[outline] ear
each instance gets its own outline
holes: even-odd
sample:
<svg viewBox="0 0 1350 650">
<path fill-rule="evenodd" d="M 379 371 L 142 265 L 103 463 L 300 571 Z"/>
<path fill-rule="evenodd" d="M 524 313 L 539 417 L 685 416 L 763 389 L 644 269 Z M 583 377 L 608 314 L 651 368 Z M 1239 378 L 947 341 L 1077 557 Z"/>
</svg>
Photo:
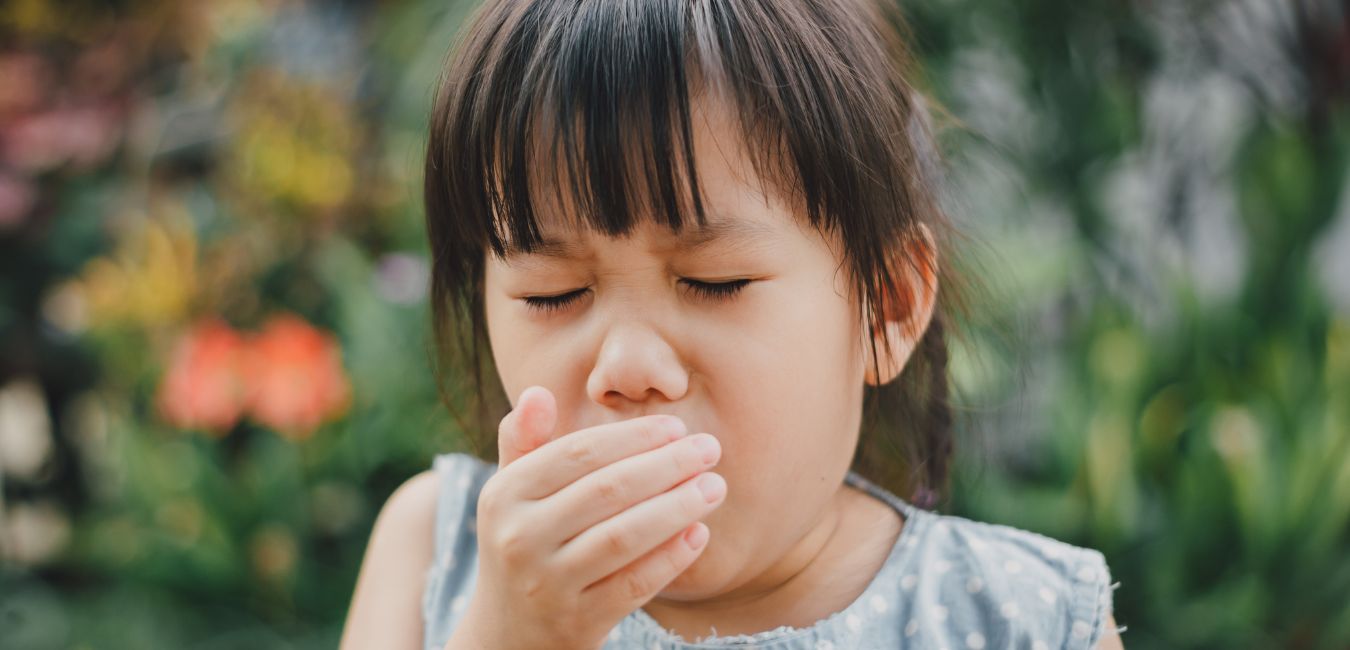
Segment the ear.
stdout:
<svg viewBox="0 0 1350 650">
<path fill-rule="evenodd" d="M 865 316 L 861 331 L 869 332 L 876 346 L 880 374 L 874 367 L 871 357 L 871 342 L 865 339 L 865 382 L 869 385 L 877 386 L 886 384 L 898 377 L 931 322 L 936 301 L 938 252 L 932 233 L 926 225 L 919 224 L 923 241 L 911 240 L 901 247 L 900 253 L 909 257 L 895 260 L 894 267 L 901 275 L 896 287 L 900 294 L 892 297 L 885 306 L 884 325 L 890 342 L 888 346 L 879 329 L 871 328 Z M 870 303 L 865 303 L 865 314 L 870 313 Z"/>
</svg>

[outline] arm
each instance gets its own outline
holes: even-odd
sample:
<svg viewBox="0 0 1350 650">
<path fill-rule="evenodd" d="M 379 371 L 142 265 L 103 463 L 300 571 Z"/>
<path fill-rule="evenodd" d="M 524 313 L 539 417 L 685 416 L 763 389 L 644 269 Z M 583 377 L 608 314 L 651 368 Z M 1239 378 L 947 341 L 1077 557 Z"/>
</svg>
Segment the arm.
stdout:
<svg viewBox="0 0 1350 650">
<path fill-rule="evenodd" d="M 436 506 L 438 479 L 433 470 L 427 470 L 409 479 L 392 494 L 377 517 L 363 560 L 341 640 L 340 650 L 355 650 L 368 648 L 420 650 L 423 642 L 423 627 L 421 599 L 427 569 L 433 561 Z"/>
<path fill-rule="evenodd" d="M 1097 650 L 1123 650 L 1123 645 L 1118 631 L 1116 622 L 1113 615 L 1108 616 L 1107 628 L 1105 634 L 1096 646 Z"/>
</svg>

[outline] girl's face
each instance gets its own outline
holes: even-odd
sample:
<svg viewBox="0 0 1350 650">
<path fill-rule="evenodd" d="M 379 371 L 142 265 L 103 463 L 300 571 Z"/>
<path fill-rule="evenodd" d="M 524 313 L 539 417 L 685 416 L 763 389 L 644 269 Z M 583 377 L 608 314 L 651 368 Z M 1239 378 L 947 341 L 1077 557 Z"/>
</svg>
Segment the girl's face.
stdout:
<svg viewBox="0 0 1350 650">
<path fill-rule="evenodd" d="M 541 210 L 543 239 L 559 242 L 550 252 L 499 258 L 489 252 L 485 278 L 485 309 L 491 347 L 503 386 L 512 401 L 528 385 L 544 385 L 558 398 L 558 436 L 591 426 L 657 413 L 681 416 L 692 432 L 709 432 L 720 440 L 723 451 L 717 471 L 729 485 L 725 503 L 705 519 L 711 530 L 710 544 L 698 561 L 661 594 L 676 600 L 701 600 L 736 589 L 750 590 L 782 581 L 775 568 L 827 519 L 851 462 L 859 431 L 866 362 L 862 322 L 850 292 L 842 247 L 804 223 L 765 186 L 764 195 L 727 114 L 696 109 L 694 152 L 712 228 L 700 233 L 691 219 L 681 235 L 645 219 L 626 240 L 560 227 L 568 221 Z M 543 296 L 568 300 L 545 308 L 525 299 Z M 700 283 L 728 285 L 709 289 Z"/>
</svg>

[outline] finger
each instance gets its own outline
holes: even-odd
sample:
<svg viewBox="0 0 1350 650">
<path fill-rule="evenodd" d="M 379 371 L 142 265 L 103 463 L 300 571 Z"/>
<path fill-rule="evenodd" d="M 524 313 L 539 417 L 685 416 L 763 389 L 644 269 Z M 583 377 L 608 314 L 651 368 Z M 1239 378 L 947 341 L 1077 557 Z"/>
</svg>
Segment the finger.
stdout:
<svg viewBox="0 0 1350 650">
<path fill-rule="evenodd" d="M 673 440 L 685 436 L 688 429 L 679 417 L 668 415 L 651 415 L 582 429 L 553 440 L 526 456 L 520 458 L 510 471 L 529 478 L 525 481 L 510 481 L 518 491 L 510 496 L 517 499 L 543 499 L 599 468 L 636 454 L 658 448 Z"/>
<path fill-rule="evenodd" d="M 644 555 L 679 531 L 704 517 L 724 501 L 726 494 L 726 481 L 715 472 L 704 472 L 671 490 L 643 502 L 583 532 L 562 546 L 555 557 L 561 566 L 569 567 L 581 585 L 589 585 L 610 575 Z M 701 486 L 708 488 L 706 495 Z"/>
<path fill-rule="evenodd" d="M 498 439 L 499 447 L 498 464 L 500 468 L 504 468 L 545 443 L 550 439 L 557 420 L 556 401 L 549 390 L 540 386 L 529 386 L 522 392 L 513 410 L 505 416 L 499 425 Z"/>
<path fill-rule="evenodd" d="M 712 468 L 720 458 L 721 448 L 716 438 L 707 433 L 699 433 L 667 444 L 659 448 L 634 455 L 595 470 L 541 501 L 539 531 L 557 548 L 581 532 L 639 503 L 665 492 L 702 471 Z"/>
<path fill-rule="evenodd" d="M 621 604 L 618 609 L 623 612 L 629 612 L 644 605 L 695 562 L 706 547 L 710 536 L 708 525 L 696 521 L 638 560 L 583 590 L 583 597 L 596 603 L 598 607 L 611 606 L 616 602 Z"/>
</svg>

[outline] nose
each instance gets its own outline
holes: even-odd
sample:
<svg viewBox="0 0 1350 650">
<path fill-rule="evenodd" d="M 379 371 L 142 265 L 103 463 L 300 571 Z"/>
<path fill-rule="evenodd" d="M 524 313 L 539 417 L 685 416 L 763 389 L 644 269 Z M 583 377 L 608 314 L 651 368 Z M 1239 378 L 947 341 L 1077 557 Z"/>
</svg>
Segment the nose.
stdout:
<svg viewBox="0 0 1350 650">
<path fill-rule="evenodd" d="M 674 401 L 682 398 L 688 388 L 688 373 L 674 349 L 661 333 L 640 323 L 626 322 L 615 324 L 606 332 L 593 368 L 587 380 L 587 393 L 591 400 L 600 405 L 618 409 L 656 399 Z"/>
</svg>

